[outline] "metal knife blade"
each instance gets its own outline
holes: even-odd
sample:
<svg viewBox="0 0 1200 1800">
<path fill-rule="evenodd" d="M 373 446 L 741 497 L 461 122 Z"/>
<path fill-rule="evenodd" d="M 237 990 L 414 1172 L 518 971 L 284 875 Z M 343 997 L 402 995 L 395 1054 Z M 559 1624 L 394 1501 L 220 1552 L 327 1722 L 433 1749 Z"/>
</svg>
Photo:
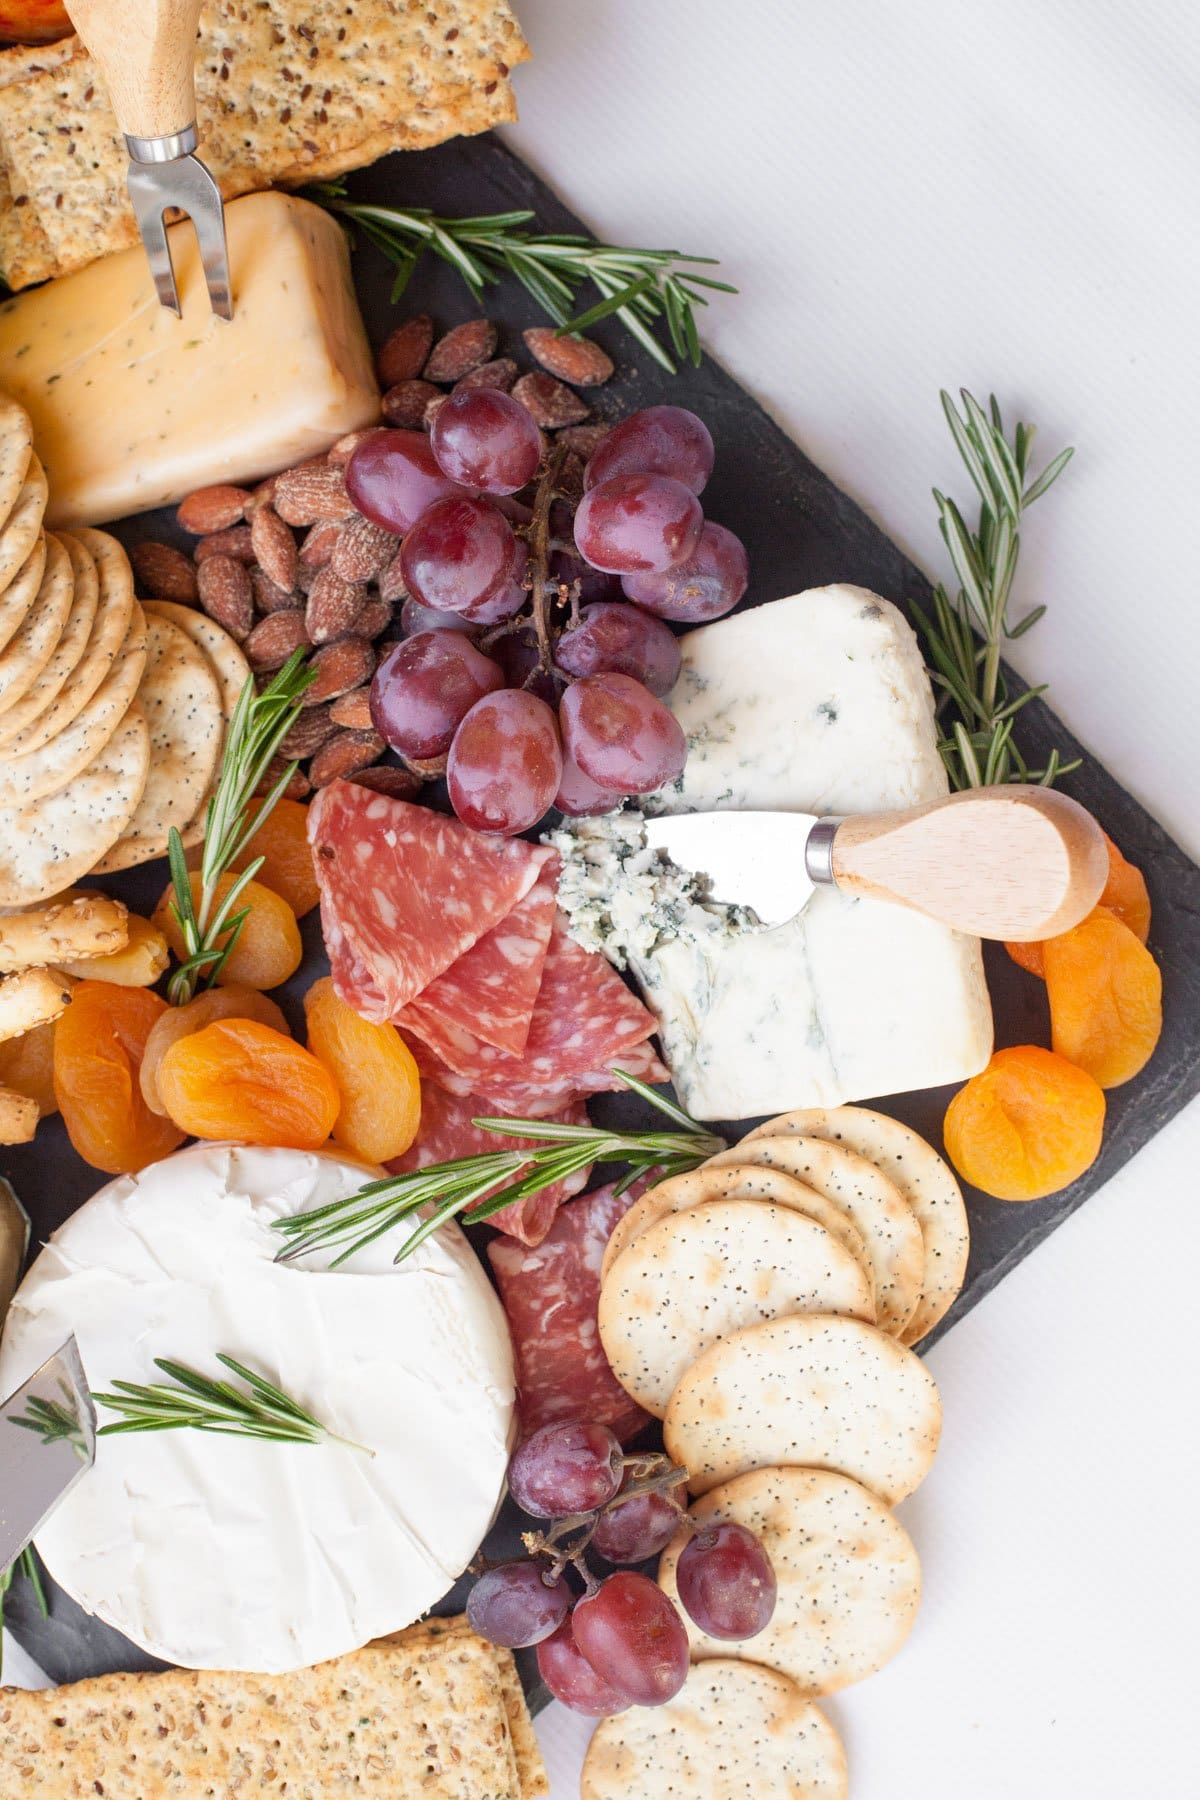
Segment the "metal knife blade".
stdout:
<svg viewBox="0 0 1200 1800">
<path fill-rule="evenodd" d="M 94 1463 L 96 1415 L 76 1342 L 73 1335 L 0 1406 L 0 1571 L 14 1562 L 55 1507 Z"/>
<path fill-rule="evenodd" d="M 750 907 L 765 927 L 782 924 L 800 912 L 813 891 L 814 882 L 808 866 L 809 843 L 815 827 L 822 823 L 816 815 L 787 812 L 726 811 L 647 818 L 645 839 L 650 846 L 661 850 L 679 867 L 708 878 L 712 900 Z"/>
</svg>

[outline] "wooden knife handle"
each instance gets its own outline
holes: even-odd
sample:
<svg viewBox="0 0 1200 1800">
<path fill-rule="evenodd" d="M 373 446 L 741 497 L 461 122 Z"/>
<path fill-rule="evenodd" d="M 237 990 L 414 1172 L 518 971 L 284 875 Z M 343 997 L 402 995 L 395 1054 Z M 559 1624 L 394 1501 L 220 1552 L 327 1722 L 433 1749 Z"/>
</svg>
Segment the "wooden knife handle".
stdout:
<svg viewBox="0 0 1200 1800">
<path fill-rule="evenodd" d="M 974 936 L 1015 941 L 1037 941 L 1066 931 L 1083 919 L 1096 904 L 1108 878 L 1108 857 L 1103 833 L 1089 814 L 1066 795 L 1035 785 L 1013 785 L 966 791 L 909 811 L 845 818 L 833 838 L 831 864 L 834 881 L 841 889 L 906 905 Z"/>
<path fill-rule="evenodd" d="M 195 119 L 194 66 L 201 0 L 68 0 L 67 13 L 103 77 L 119 126 L 124 134 L 148 139 L 182 133 Z"/>
</svg>

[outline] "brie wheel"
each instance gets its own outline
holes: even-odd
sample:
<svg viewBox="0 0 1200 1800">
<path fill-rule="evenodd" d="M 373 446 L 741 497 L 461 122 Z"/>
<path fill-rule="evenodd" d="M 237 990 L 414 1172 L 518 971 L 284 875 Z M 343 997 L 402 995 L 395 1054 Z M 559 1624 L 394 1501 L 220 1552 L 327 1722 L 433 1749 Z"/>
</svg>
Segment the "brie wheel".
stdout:
<svg viewBox="0 0 1200 1800">
<path fill-rule="evenodd" d="M 215 1353 L 224 1351 L 278 1385 L 332 1431 L 375 1452 L 373 1457 L 336 1441 L 310 1445 L 243 1439 L 189 1429 L 100 1437 L 95 1464 L 40 1529 L 36 1545 L 55 1579 L 79 1602 L 154 1655 L 183 1666 L 278 1673 L 332 1658 L 413 1621 L 439 1600 L 477 1551 L 503 1495 L 514 1410 L 514 1368 L 504 1313 L 480 1263 L 458 1227 L 445 1227 L 402 1264 L 392 1264 L 398 1234 L 390 1233 L 330 1271 L 331 1250 L 286 1265 L 273 1261 L 284 1240 L 271 1221 L 348 1195 L 379 1172 L 342 1158 L 271 1148 L 201 1144 L 105 1186 L 52 1236 L 17 1292 L 0 1349 L 0 1393 L 9 1393 L 74 1331 L 92 1389 L 110 1390 L 114 1381 L 162 1382 L 153 1358 L 166 1357 L 221 1376 Z"/>
</svg>

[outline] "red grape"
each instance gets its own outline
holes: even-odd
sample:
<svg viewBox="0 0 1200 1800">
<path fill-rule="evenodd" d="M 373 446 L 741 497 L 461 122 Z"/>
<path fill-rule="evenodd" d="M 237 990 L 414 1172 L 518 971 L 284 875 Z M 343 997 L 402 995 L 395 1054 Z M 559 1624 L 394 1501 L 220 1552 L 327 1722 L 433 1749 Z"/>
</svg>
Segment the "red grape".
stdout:
<svg viewBox="0 0 1200 1800">
<path fill-rule="evenodd" d="M 570 587 L 578 581 L 578 597 L 581 602 L 607 601 L 620 601 L 623 597 L 620 577 L 594 569 L 580 557 L 567 550 L 556 550 L 551 553 L 549 564 L 549 575 L 552 582 Z"/>
<path fill-rule="evenodd" d="M 584 774 L 572 757 L 564 751 L 562 776 L 553 804 L 567 816 L 576 817 L 607 813 L 619 805 L 623 797 L 622 793 L 601 787 Z"/>
<path fill-rule="evenodd" d="M 681 1515 L 680 1509 L 687 1505 L 687 1485 L 682 1483 L 668 1494 L 646 1493 L 618 1502 L 603 1513 L 597 1524 L 591 1544 L 599 1554 L 614 1563 L 639 1563 L 659 1554 L 673 1538 L 678 1528 Z M 679 1505 L 671 1505 L 672 1497 Z"/>
<path fill-rule="evenodd" d="M 686 561 L 667 571 L 627 573 L 622 579 L 622 589 L 628 598 L 660 618 L 696 624 L 720 617 L 731 610 L 745 593 L 749 575 L 748 555 L 741 540 L 723 526 L 706 521 L 696 550 Z"/>
<path fill-rule="evenodd" d="M 704 521 L 699 502 L 689 488 L 668 476 L 633 473 L 618 475 L 592 488 L 581 500 L 575 516 L 575 542 L 582 556 L 597 569 L 615 573 L 664 570 L 688 559 L 696 549 Z"/>
<path fill-rule="evenodd" d="M 413 636 L 419 632 L 433 630 L 448 630 L 461 631 L 471 638 L 476 635 L 477 627 L 457 613 L 430 607 L 409 596 L 403 601 L 400 613 L 401 628 L 405 636 Z"/>
<path fill-rule="evenodd" d="M 624 1711 L 631 1703 L 628 1698 L 604 1681 L 585 1659 L 574 1640 L 571 1618 L 568 1618 L 551 1636 L 540 1642 L 537 1648 L 538 1671 L 554 1696 L 570 1709 L 590 1717 L 605 1717 Z"/>
<path fill-rule="evenodd" d="M 409 594 L 429 607 L 455 612 L 473 622 L 493 622 L 518 610 L 525 596 L 518 579 L 524 568 L 525 552 L 506 519 L 485 500 L 462 494 L 439 500 L 427 509 L 404 538 L 400 553 L 402 575 Z"/>
<path fill-rule="evenodd" d="M 641 681 L 651 693 L 660 698 L 671 690 L 680 672 L 681 656 L 679 642 L 663 622 L 624 602 L 593 602 L 582 609 L 580 625 L 560 636 L 555 658 L 561 668 L 575 676 L 617 671 Z"/>
<path fill-rule="evenodd" d="M 421 758 L 445 754 L 461 721 L 483 697 L 503 687 L 503 673 L 497 664 L 478 650 L 466 635 L 458 631 L 435 630 L 418 633 L 395 646 L 377 668 L 371 687 L 370 708 L 374 727 L 391 747 L 405 755 Z"/>
<path fill-rule="evenodd" d="M 566 750 L 583 772 L 601 787 L 623 793 L 647 793 L 677 778 L 686 762 L 687 746 L 684 732 L 670 711 L 639 682 L 625 674 L 611 673 L 581 678 L 566 690 L 560 705 L 560 721 Z"/>
<path fill-rule="evenodd" d="M 564 1577 L 548 1580 L 546 1566 L 533 1558 L 501 1564 L 485 1573 L 473 1586 L 467 1600 L 466 1612 L 472 1629 L 493 1644 L 512 1649 L 525 1648 L 545 1640 L 567 1620 L 573 1595 Z"/>
<path fill-rule="evenodd" d="M 518 401 L 500 390 L 476 389 L 452 394 L 438 409 L 430 431 L 430 443 L 438 465 L 449 478 L 492 494 L 512 494 L 526 485 L 537 472 L 542 450 L 541 434 L 529 411 Z"/>
<path fill-rule="evenodd" d="M 460 486 L 444 474 L 435 461 L 427 436 L 421 431 L 391 429 L 375 431 L 355 448 L 345 468 L 346 491 L 356 508 L 373 522 L 400 536 L 409 531 L 423 512 L 437 500 L 463 492 Z"/>
<path fill-rule="evenodd" d="M 596 1593 L 578 1599 L 571 1619 L 575 1643 L 595 1672 L 616 1691 L 627 1694 L 634 1703 L 647 1706 L 663 1704 L 681 1690 L 689 1667 L 689 1648 L 687 1634 L 677 1609 L 653 1581 L 635 1571 L 621 1570 L 604 1579 Z"/>
<path fill-rule="evenodd" d="M 550 1423 L 533 1433 L 519 1448 L 509 1464 L 509 1489 L 518 1506 L 534 1516 L 548 1518 L 586 1512 L 602 1506 L 618 1492 L 622 1477 L 622 1453 L 620 1443 L 612 1432 L 603 1425 L 572 1421 Z"/>
<path fill-rule="evenodd" d="M 776 1578 L 769 1558 L 758 1539 L 741 1524 L 720 1521 L 699 1531 L 681 1552 L 676 1567 L 676 1581 L 680 1601 L 697 1626 L 708 1636 L 737 1642 L 751 1637 L 762 1631 L 773 1616 L 776 1600 Z"/>
<path fill-rule="evenodd" d="M 447 776 L 451 802 L 459 819 L 477 830 L 513 834 L 536 824 L 552 804 L 562 773 L 562 750 L 554 714 L 547 703 L 528 691 L 509 689 L 481 698 L 460 723 L 450 747 Z"/>
<path fill-rule="evenodd" d="M 714 444 L 705 422 L 689 410 L 669 404 L 641 409 L 617 424 L 599 445 L 585 466 L 585 489 L 589 489 L 616 475 L 634 473 L 662 474 L 677 479 L 697 494 L 703 491 L 714 464 Z"/>
</svg>

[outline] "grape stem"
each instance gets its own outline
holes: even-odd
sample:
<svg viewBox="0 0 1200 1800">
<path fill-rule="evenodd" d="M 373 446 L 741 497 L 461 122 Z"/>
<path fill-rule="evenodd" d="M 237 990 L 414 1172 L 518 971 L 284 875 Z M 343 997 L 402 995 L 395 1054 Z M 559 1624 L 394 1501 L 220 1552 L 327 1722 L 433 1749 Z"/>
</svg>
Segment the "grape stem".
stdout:
<svg viewBox="0 0 1200 1800">
<path fill-rule="evenodd" d="M 622 1466 L 632 1477 L 612 1500 L 592 1511 L 566 1516 L 553 1522 L 549 1532 L 532 1531 L 522 1534 L 522 1540 L 530 1556 L 545 1556 L 551 1559 L 550 1580 L 558 1579 L 569 1564 L 577 1570 L 590 1596 L 598 1586 L 585 1560 L 585 1554 L 603 1514 L 631 1499 L 645 1494 L 660 1493 L 678 1513 L 681 1524 L 690 1523 L 686 1509 L 675 1499 L 672 1490 L 687 1480 L 687 1468 L 673 1464 L 664 1454 L 644 1452 L 623 1457 Z"/>
<path fill-rule="evenodd" d="M 555 674 L 553 629 L 550 613 L 551 604 L 549 574 L 550 538 L 550 510 L 558 491 L 558 484 L 567 452 L 565 445 L 559 444 L 550 453 L 538 484 L 527 540 L 530 552 L 531 594 L 531 612 L 537 638 L 540 667 L 545 674 Z"/>
</svg>

